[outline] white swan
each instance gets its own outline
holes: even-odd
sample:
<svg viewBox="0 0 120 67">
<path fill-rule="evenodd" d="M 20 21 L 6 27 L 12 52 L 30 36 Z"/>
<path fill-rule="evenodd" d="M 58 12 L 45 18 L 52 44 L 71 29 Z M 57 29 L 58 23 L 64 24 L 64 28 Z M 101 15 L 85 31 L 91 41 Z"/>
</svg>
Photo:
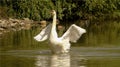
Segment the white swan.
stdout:
<svg viewBox="0 0 120 67">
<path fill-rule="evenodd" d="M 64 33 L 62 37 L 58 37 L 56 30 L 56 14 L 55 10 L 52 10 L 53 19 L 53 23 L 48 25 L 47 27 L 42 30 L 39 34 L 34 37 L 35 40 L 39 41 L 43 41 L 47 39 L 49 39 L 49 45 L 51 49 L 52 52 L 55 53 L 64 53 L 69 52 L 70 46 L 70 40 L 72 42 L 76 42 L 80 37 L 83 33 L 86 33 L 86 30 L 74 24 L 71 25 L 68 30 Z"/>
</svg>

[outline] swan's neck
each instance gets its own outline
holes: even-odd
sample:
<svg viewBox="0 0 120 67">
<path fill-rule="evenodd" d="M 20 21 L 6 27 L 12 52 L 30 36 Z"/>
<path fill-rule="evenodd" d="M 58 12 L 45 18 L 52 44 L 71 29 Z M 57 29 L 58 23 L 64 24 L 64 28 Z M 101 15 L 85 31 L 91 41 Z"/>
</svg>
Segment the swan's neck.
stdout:
<svg viewBox="0 0 120 67">
<path fill-rule="evenodd" d="M 58 38 L 58 36 L 56 30 L 56 13 L 53 17 L 52 29 L 51 30 L 50 38 L 54 39 Z"/>
<path fill-rule="evenodd" d="M 52 30 L 56 30 L 56 13 L 53 17 L 52 29 Z"/>
</svg>

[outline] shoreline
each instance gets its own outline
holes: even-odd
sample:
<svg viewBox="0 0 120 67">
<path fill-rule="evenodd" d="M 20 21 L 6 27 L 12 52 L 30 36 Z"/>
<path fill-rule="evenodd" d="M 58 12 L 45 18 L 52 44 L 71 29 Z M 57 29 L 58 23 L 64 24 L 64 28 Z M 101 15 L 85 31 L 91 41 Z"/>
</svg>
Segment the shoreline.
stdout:
<svg viewBox="0 0 120 67">
<path fill-rule="evenodd" d="M 0 35 L 4 35 L 2 34 L 12 31 L 17 31 L 24 30 L 28 30 L 32 27 L 38 25 L 36 24 L 41 24 L 42 21 L 35 21 L 28 19 L 30 18 L 18 19 L 14 19 L 10 18 L 8 19 L 0 19 Z M 44 20 L 44 22 L 45 22 L 45 21 Z"/>
</svg>

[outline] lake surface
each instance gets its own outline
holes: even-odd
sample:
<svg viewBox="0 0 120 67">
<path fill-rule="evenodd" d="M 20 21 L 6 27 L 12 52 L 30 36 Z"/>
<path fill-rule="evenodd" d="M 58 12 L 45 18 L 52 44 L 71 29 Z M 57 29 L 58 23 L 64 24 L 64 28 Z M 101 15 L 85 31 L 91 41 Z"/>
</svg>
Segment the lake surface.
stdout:
<svg viewBox="0 0 120 67">
<path fill-rule="evenodd" d="M 69 54 L 65 54 L 55 55 L 51 54 L 50 49 L 49 51 L 48 43 L 47 41 L 43 42 L 38 42 L 33 39 L 33 37 L 39 33 L 41 29 L 38 27 L 34 27 L 29 30 L 24 30 L 13 32 L 12 31 L 8 33 L 1 36 L 0 41 L 0 67 L 120 67 L 120 22 L 118 21 L 113 21 L 109 22 L 103 22 L 105 23 L 100 25 L 98 24 L 88 26 L 90 27 L 85 27 L 87 31 L 87 33 L 82 36 L 80 40 L 76 43 L 72 43 L 71 49 Z"/>
</svg>

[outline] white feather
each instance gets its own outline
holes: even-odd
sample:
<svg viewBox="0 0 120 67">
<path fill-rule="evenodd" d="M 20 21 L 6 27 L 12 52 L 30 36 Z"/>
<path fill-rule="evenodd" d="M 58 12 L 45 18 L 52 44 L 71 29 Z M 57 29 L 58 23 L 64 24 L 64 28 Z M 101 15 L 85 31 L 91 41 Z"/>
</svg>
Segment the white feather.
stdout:
<svg viewBox="0 0 120 67">
<path fill-rule="evenodd" d="M 86 33 L 86 30 L 74 24 L 72 24 L 69 29 L 65 32 L 61 38 L 64 40 L 65 39 L 67 39 L 72 42 L 75 42 L 80 38 L 83 33 Z"/>
<path fill-rule="evenodd" d="M 35 40 L 40 41 L 46 41 L 44 40 L 48 39 L 52 25 L 50 24 L 42 30 L 39 34 L 34 37 Z"/>
</svg>

